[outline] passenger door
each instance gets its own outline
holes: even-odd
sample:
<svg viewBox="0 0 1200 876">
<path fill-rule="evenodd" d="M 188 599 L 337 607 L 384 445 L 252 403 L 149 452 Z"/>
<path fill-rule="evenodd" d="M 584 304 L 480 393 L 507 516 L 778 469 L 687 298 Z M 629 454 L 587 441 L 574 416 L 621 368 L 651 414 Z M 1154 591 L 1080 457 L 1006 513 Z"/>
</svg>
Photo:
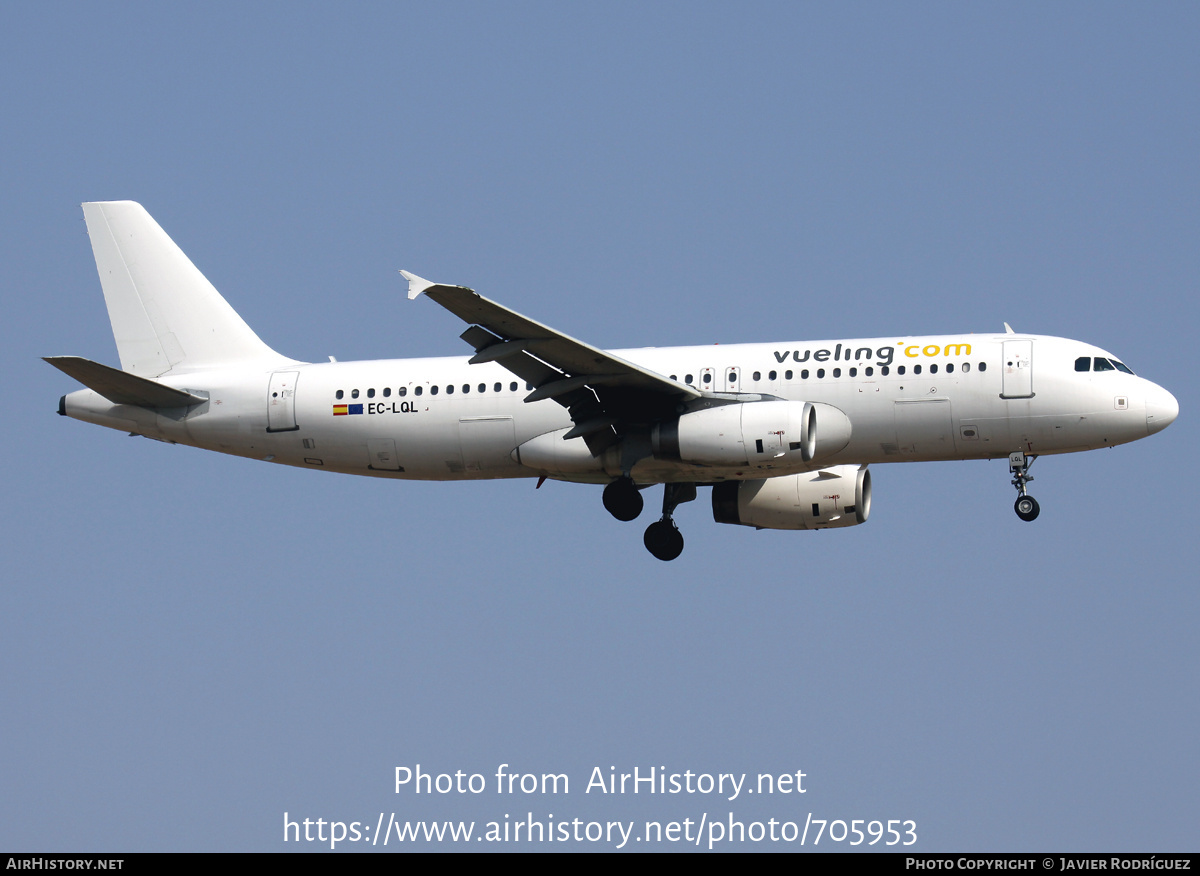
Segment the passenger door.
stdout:
<svg viewBox="0 0 1200 876">
<path fill-rule="evenodd" d="M 1008 399 L 1030 398 L 1034 396 L 1032 384 L 1032 340 L 1012 340 L 1003 342 L 1003 376 L 1001 397 Z"/>
</svg>

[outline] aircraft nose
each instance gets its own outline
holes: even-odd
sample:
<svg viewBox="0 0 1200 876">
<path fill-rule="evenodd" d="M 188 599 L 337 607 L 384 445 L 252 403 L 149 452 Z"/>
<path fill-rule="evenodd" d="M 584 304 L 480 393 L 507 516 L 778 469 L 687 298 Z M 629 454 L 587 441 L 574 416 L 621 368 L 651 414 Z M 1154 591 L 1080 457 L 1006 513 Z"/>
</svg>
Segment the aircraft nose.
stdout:
<svg viewBox="0 0 1200 876">
<path fill-rule="evenodd" d="M 1146 412 L 1148 433 L 1153 434 L 1164 429 L 1176 419 L 1179 411 L 1178 402 L 1172 394 L 1155 384 L 1146 397 Z"/>
</svg>

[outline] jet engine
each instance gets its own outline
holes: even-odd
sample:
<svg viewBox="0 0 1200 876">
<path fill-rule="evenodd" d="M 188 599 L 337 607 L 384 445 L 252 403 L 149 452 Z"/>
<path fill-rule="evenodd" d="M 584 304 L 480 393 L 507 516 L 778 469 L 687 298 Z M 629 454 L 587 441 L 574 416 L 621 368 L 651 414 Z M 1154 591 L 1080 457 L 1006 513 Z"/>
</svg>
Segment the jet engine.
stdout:
<svg viewBox="0 0 1200 876">
<path fill-rule="evenodd" d="M 841 410 L 826 404 L 795 401 L 774 400 L 723 405 L 683 414 L 678 419 L 655 425 L 651 437 L 655 458 L 701 465 L 720 466 L 789 467 L 829 457 L 847 445 L 851 435 L 851 422 Z"/>
<path fill-rule="evenodd" d="M 871 478 L 866 466 L 841 465 L 815 471 L 773 478 L 723 482 L 714 486 L 712 492 L 713 515 L 716 522 L 785 530 L 834 528 L 857 525 L 868 520 L 871 500 Z"/>
</svg>

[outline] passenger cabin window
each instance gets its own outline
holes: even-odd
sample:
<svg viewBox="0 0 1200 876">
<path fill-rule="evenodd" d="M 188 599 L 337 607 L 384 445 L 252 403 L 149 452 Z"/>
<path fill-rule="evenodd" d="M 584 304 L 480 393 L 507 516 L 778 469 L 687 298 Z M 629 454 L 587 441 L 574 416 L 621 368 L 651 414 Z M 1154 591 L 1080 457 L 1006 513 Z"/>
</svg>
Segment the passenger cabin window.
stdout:
<svg viewBox="0 0 1200 876">
<path fill-rule="evenodd" d="M 355 389 L 351 391 L 351 398 L 356 399 L 359 397 L 359 389 Z"/>
<path fill-rule="evenodd" d="M 401 397 L 406 396 L 407 392 L 407 387 L 402 386 L 397 389 L 397 395 Z"/>
<path fill-rule="evenodd" d="M 344 395 L 344 391 L 340 389 L 336 391 L 336 399 L 343 399 Z"/>
<path fill-rule="evenodd" d="M 986 362 L 980 362 L 978 368 L 979 371 L 982 372 L 986 371 Z"/>
<path fill-rule="evenodd" d="M 383 389 L 382 393 L 384 398 L 390 398 L 392 390 L 388 387 Z"/>
<path fill-rule="evenodd" d="M 375 396 L 375 390 L 374 388 L 370 388 L 367 392 L 367 398 L 374 398 Z"/>
<path fill-rule="evenodd" d="M 417 396 L 421 396 L 423 393 L 423 386 L 416 386 L 413 393 Z"/>
</svg>

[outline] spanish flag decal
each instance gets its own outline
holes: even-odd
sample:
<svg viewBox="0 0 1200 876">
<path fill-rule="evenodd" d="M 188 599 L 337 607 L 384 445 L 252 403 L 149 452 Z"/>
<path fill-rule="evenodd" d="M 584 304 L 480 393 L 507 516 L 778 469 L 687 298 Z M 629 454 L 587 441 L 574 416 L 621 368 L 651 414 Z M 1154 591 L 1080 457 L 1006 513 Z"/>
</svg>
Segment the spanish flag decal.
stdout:
<svg viewBox="0 0 1200 876">
<path fill-rule="evenodd" d="M 333 415 L 336 416 L 363 414 L 363 405 L 361 404 L 339 405 L 333 405 Z"/>
</svg>

